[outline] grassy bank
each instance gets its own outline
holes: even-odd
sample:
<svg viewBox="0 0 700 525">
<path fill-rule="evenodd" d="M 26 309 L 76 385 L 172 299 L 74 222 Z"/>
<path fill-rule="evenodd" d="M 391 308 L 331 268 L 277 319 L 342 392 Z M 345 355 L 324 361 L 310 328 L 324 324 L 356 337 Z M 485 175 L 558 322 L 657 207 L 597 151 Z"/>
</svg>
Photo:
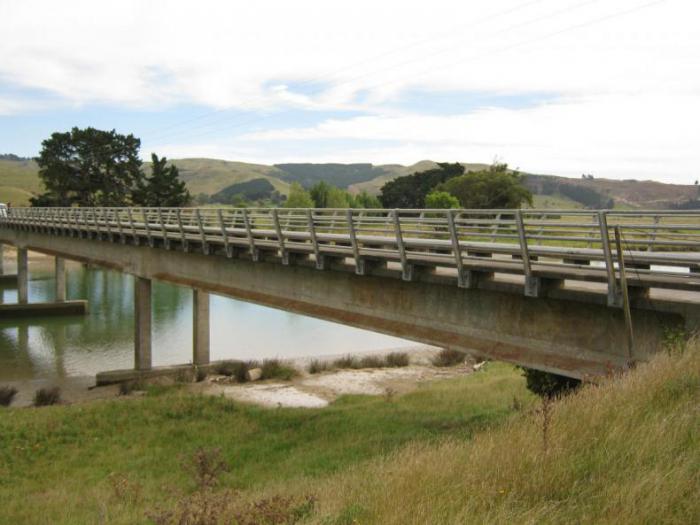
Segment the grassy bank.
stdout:
<svg viewBox="0 0 700 525">
<path fill-rule="evenodd" d="M 146 513 L 159 506 L 173 505 L 179 492 L 193 489 L 192 477 L 180 466 L 199 449 L 221 448 L 221 457 L 232 467 L 221 476 L 221 488 L 239 488 L 250 494 L 281 488 L 313 486 L 343 471 L 393 452 L 410 443 L 434 443 L 449 436 L 457 442 L 468 440 L 476 433 L 503 422 L 519 403 L 533 403 L 518 372 L 508 365 L 492 364 L 482 373 L 425 385 L 406 396 L 345 396 L 326 409 L 262 409 L 217 398 L 190 395 L 171 390 L 152 391 L 147 397 L 82 405 L 0 410 L 0 523 L 146 523 Z"/>
<path fill-rule="evenodd" d="M 439 445 L 414 442 L 396 453 L 351 469 L 320 484 L 313 482 L 299 490 L 316 494 L 320 500 L 317 515 L 322 523 L 376 523 L 389 524 L 468 523 L 699 523 L 700 515 L 700 345 L 695 344 L 682 355 L 662 355 L 623 378 L 598 386 L 588 386 L 577 394 L 533 412 L 526 409 L 499 428 L 480 433 L 469 443 L 449 438 Z"/>
</svg>

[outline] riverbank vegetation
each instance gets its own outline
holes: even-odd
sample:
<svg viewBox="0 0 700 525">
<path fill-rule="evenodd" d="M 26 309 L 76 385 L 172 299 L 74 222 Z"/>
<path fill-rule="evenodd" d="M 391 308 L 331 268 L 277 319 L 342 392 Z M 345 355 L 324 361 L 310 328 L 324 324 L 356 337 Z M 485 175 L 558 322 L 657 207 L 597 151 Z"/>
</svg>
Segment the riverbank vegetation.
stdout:
<svg viewBox="0 0 700 525">
<path fill-rule="evenodd" d="M 512 366 L 492 362 L 485 372 L 423 385 L 413 392 L 402 396 L 344 396 L 325 409 L 266 409 L 212 396 L 185 394 L 180 388 L 153 389 L 145 396 L 79 405 L 21 409 L 9 408 L 0 412 L 0 523 L 148 523 L 147 513 L 176 507 L 184 494 L 197 488 L 183 467 L 200 450 L 220 449 L 220 457 L 230 468 L 221 473 L 218 488 L 239 490 L 241 499 L 283 495 L 283 486 L 310 486 L 346 470 L 391 453 L 410 443 L 438 443 L 447 436 L 464 443 L 476 433 L 499 424 L 515 411 L 513 398 L 525 407 L 535 402 L 519 372 Z M 300 497 L 314 496 L 316 488 Z"/>
<path fill-rule="evenodd" d="M 341 357 L 331 361 L 326 361 L 317 359 L 313 359 L 308 365 L 307 370 L 310 374 L 316 374 L 321 372 L 342 369 L 352 369 L 356 370 L 361 369 L 396 368 L 408 366 L 410 362 L 408 354 L 404 352 L 392 352 L 385 355 L 371 355 L 362 357 L 349 355 Z"/>
<path fill-rule="evenodd" d="M 241 518 L 263 511 L 290 517 L 286 522 L 334 524 L 371 523 L 394 524 L 453 523 L 691 523 L 700 515 L 697 490 L 700 479 L 700 345 L 693 342 L 687 350 L 662 354 L 625 375 L 584 386 L 561 399 L 539 398 L 528 392 L 521 371 L 505 364 L 489 363 L 479 372 L 455 379 L 433 382 L 403 396 L 344 396 L 325 409 L 263 409 L 212 397 L 186 395 L 178 389 L 153 391 L 146 397 L 84 405 L 2 410 L 0 421 L 0 521 L 12 523 L 108 523 L 172 522 L 196 507 Z M 203 456 L 218 481 L 205 488 L 182 465 L 201 465 Z"/>
</svg>

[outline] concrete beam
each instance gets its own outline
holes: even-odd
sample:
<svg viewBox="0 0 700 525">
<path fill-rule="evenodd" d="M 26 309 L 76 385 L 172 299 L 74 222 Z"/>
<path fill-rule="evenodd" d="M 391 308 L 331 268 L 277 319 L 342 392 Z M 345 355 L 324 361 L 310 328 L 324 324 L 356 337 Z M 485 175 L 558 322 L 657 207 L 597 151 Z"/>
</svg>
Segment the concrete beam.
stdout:
<svg viewBox="0 0 700 525">
<path fill-rule="evenodd" d="M 193 363 L 196 365 L 207 365 L 210 361 L 210 308 L 209 293 L 195 288 L 193 291 Z"/>
<path fill-rule="evenodd" d="M 18 303 L 23 304 L 28 304 L 28 282 L 29 278 L 28 259 L 28 252 L 27 248 L 23 248 L 17 247 L 17 271 Z"/>
<path fill-rule="evenodd" d="M 61 237 L 23 230 L 0 229 L 0 240 L 47 253 L 120 270 L 147 279 L 158 279 L 263 305 L 433 345 L 475 352 L 487 357 L 575 377 L 603 374 L 626 366 L 625 322 L 622 310 L 608 308 L 604 289 L 554 288 L 545 298 L 524 298 L 522 285 L 493 279 L 480 281 L 476 289 L 458 288 L 454 271 L 427 272 L 416 282 L 403 282 L 399 271 L 387 267 L 370 276 L 356 276 L 354 264 L 335 264 L 321 273 L 311 261 L 300 261 L 297 265 L 285 266 L 273 261 L 256 263 L 247 258 L 230 259 L 224 256 L 169 251 L 95 240 Z M 660 348 L 666 327 L 683 327 L 690 332 L 700 327 L 699 303 L 680 299 L 674 301 L 650 299 L 633 301 L 632 315 L 635 332 L 635 359 L 643 361 Z"/>
<path fill-rule="evenodd" d="M 135 370 L 150 370 L 152 366 L 151 346 L 152 340 L 151 326 L 152 318 L 151 279 L 136 277 L 134 284 L 134 318 L 135 336 L 134 340 L 135 356 Z"/>
<path fill-rule="evenodd" d="M 65 263 L 65 259 L 57 256 L 55 259 L 55 302 L 66 302 L 66 282 Z"/>
<path fill-rule="evenodd" d="M 56 302 L 0 304 L 0 314 L 3 318 L 20 317 L 34 317 L 64 315 L 85 315 L 88 311 L 88 301 L 82 300 L 76 300 L 72 301 Z"/>
</svg>

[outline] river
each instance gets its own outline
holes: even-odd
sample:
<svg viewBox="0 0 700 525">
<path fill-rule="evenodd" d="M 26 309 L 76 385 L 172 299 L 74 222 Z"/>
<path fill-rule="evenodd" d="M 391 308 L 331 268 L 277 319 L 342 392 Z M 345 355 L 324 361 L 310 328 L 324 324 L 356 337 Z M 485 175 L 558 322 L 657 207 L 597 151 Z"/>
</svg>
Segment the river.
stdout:
<svg viewBox="0 0 700 525">
<path fill-rule="evenodd" d="M 118 272 L 97 268 L 90 268 L 68 261 L 67 266 L 67 299 L 88 299 L 90 313 L 85 316 L 51 317 L 18 319 L 0 319 L 0 381 L 53 381 L 76 377 L 92 376 L 100 371 L 133 367 L 133 277 Z M 416 344 L 404 340 L 289 313 L 227 298 L 211 295 L 211 360 L 234 359 L 295 358 L 347 354 L 404 347 Z M 192 362 L 192 293 L 189 289 L 162 282 L 153 282 L 153 366 Z M 31 302 L 53 300 L 53 259 L 31 253 L 29 297 Z M 7 303 L 16 302 L 16 287 L 0 288 L 1 299 Z M 7 252 L 5 264 L 5 273 L 14 273 L 14 266 Z"/>
</svg>

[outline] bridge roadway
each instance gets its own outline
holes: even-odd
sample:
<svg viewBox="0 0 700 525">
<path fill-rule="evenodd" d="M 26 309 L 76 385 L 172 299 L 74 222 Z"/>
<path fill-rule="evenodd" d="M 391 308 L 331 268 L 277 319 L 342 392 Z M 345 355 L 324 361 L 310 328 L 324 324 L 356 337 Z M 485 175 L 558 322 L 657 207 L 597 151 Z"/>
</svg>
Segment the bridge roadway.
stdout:
<svg viewBox="0 0 700 525">
<path fill-rule="evenodd" d="M 109 208 L 12 208 L 8 217 L 0 218 L 0 242 L 16 245 L 20 260 L 30 250 L 116 269 L 136 276 L 135 369 L 151 369 L 150 326 L 150 280 L 158 279 L 192 287 L 195 291 L 194 364 L 208 364 L 208 292 L 435 345 L 459 349 L 492 358 L 575 377 L 595 375 L 628 366 L 630 361 L 645 360 L 659 348 L 668 329 L 697 330 L 700 312 L 700 212 L 529 210 L 344 210 Z M 628 292 L 634 341 L 630 347 L 622 307 L 625 288 Z M 19 272 L 20 301 L 26 302 L 26 269 Z"/>
</svg>

